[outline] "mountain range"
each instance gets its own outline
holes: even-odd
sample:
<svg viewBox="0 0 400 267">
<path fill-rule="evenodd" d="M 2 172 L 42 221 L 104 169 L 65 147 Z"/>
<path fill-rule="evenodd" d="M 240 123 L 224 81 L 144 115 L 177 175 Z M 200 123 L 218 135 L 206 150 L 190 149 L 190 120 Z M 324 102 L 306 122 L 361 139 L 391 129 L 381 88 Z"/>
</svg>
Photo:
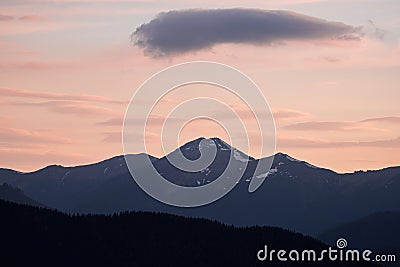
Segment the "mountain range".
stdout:
<svg viewBox="0 0 400 267">
<path fill-rule="evenodd" d="M 215 160 L 211 165 L 198 172 L 184 172 L 171 165 L 166 157 L 158 158 L 143 154 L 127 155 L 127 160 L 141 160 L 145 157 L 150 157 L 152 164 L 167 180 L 182 186 L 201 186 L 215 180 L 225 168 L 230 155 L 235 155 L 234 159 L 240 161 L 246 160 L 248 164 L 241 179 L 232 191 L 218 201 L 208 205 L 191 209 L 174 207 L 158 202 L 146 194 L 132 179 L 123 156 L 119 156 L 90 165 L 67 167 L 52 165 L 34 172 L 24 173 L 8 169 L 0 169 L 0 183 L 6 183 L 23 191 L 28 197 L 48 207 L 71 213 L 90 213 L 109 214 L 122 211 L 153 211 L 193 217 L 201 217 L 239 226 L 270 225 L 284 228 L 315 236 L 321 232 L 343 223 L 367 216 L 373 213 L 400 209 L 400 167 L 392 167 L 379 170 L 340 174 L 328 169 L 317 167 L 307 162 L 298 160 L 286 154 L 280 153 L 275 154 L 270 171 L 264 174 L 267 178 L 255 193 L 248 193 L 249 182 L 253 179 L 255 166 L 260 162 L 271 160 L 273 158 L 255 159 L 250 157 L 218 138 L 207 139 L 206 142 L 201 142 L 205 138 L 199 138 L 184 145 L 171 153 L 177 153 L 179 149 L 189 160 L 199 158 L 202 148 L 200 143 L 206 143 L 217 148 Z"/>
</svg>

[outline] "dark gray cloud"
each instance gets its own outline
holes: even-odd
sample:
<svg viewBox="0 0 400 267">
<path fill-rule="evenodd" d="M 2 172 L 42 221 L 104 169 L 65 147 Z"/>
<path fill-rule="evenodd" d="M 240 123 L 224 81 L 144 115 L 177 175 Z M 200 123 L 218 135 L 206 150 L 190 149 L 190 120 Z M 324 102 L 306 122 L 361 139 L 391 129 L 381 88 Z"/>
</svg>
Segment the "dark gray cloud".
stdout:
<svg viewBox="0 0 400 267">
<path fill-rule="evenodd" d="M 357 27 L 338 22 L 333 22 L 288 11 L 249 9 L 213 9 L 209 10 L 199 9 L 184 10 L 164 12 L 157 15 L 153 20 L 138 27 L 131 36 L 133 44 L 143 48 L 148 55 L 157 56 L 176 54 L 205 49 L 221 43 L 233 43 L 270 44 L 293 40 L 333 39 L 350 40 L 358 40 L 363 36 L 362 27 Z"/>
</svg>

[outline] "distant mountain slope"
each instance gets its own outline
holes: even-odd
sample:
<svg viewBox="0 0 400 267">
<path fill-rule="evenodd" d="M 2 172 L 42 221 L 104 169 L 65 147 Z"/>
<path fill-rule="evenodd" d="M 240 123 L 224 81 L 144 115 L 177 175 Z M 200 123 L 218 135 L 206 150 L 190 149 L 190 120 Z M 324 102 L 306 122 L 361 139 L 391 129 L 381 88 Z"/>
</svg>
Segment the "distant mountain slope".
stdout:
<svg viewBox="0 0 400 267">
<path fill-rule="evenodd" d="M 399 244 L 400 240 L 400 211 L 390 211 L 386 212 L 378 212 L 354 221 L 346 223 L 325 231 L 318 235 L 317 238 L 332 245 L 340 237 L 344 237 L 347 239 L 349 246 L 357 248 L 366 248 L 373 249 L 382 253 L 397 253 L 397 258 L 400 260 Z"/>
<path fill-rule="evenodd" d="M 279 228 L 265 227 L 237 228 L 202 219 L 192 219 L 163 214 L 145 213 L 126 213 L 110 216 L 69 216 L 55 211 L 19 205 L 7 202 L 0 201 L 0 228 L 2 232 L 0 243 L 1 256 L 0 261 L 2 266 L 183 266 L 315 266 L 373 266 L 365 263 L 358 263 L 349 264 L 342 262 L 337 263 L 326 261 L 314 263 L 310 262 L 280 262 L 276 260 L 272 262 L 259 262 L 256 257 L 258 251 L 266 245 L 271 249 L 314 249 L 319 252 L 327 246 L 314 239 Z"/>
<path fill-rule="evenodd" d="M 244 226 L 249 225 L 272 225 L 286 228 L 312 235 L 335 225 L 375 212 L 389 209 L 400 210 L 400 168 L 396 167 L 384 169 L 379 171 L 361 172 L 350 174 L 338 174 L 332 171 L 313 166 L 305 162 L 296 160 L 286 154 L 278 153 L 275 157 L 270 173 L 262 186 L 254 193 L 248 194 L 249 178 L 243 180 L 226 196 L 214 203 L 203 207 L 188 209 L 177 208 L 165 205 L 156 201 L 147 195 L 131 180 L 130 176 L 118 176 L 98 187 L 95 193 L 90 195 L 74 209 L 74 211 L 104 213 L 109 213 L 114 211 L 133 210 L 160 211 L 175 214 L 213 219 L 227 223 Z M 213 169 L 209 169 L 212 174 Z"/>
<path fill-rule="evenodd" d="M 4 184 L 0 184 L 0 199 L 3 200 L 12 202 L 20 204 L 24 204 L 34 206 L 42 207 L 43 205 L 25 195 L 23 191 L 17 188 L 11 186 L 6 183 L 2 183 Z"/>
<path fill-rule="evenodd" d="M 6 169 L 0 169 L 0 184 L 5 182 L 21 189 L 29 196 L 39 201 L 47 206 L 63 210 L 69 210 L 97 188 L 100 185 L 116 176 L 121 175 L 129 176 L 129 172 L 127 168 L 124 156 L 117 156 L 94 164 L 72 167 L 65 167 L 58 165 L 51 165 L 36 171 L 27 173 L 23 173 Z M 149 155 L 143 154 L 127 155 L 128 160 L 141 160 Z M 149 156 L 152 160 L 156 160 L 156 158 Z"/>
<path fill-rule="evenodd" d="M 400 210 L 400 166 L 374 171 L 339 174 L 330 170 L 317 167 L 279 152 L 275 155 L 271 170 L 264 175 L 268 177 L 257 191 L 250 194 L 248 189 L 256 164 L 265 159 L 254 159 L 245 155 L 218 138 L 208 139 L 204 149 L 213 146 L 212 141 L 217 149 L 217 158 L 209 167 L 196 173 L 183 172 L 173 167 L 165 158 L 152 158 L 152 163 L 166 179 L 176 184 L 187 186 L 201 186 L 217 178 L 231 152 L 237 161 L 248 160 L 248 165 L 241 180 L 231 192 L 217 202 L 198 208 L 186 209 L 173 207 L 160 203 L 143 192 L 133 180 L 127 169 L 124 158 L 120 156 L 92 165 L 73 167 L 50 166 L 32 173 L 20 173 L 10 170 L 0 170 L 0 182 L 6 182 L 23 190 L 28 196 L 39 201 L 47 206 L 70 212 L 99 213 L 112 213 L 126 210 L 147 211 L 158 211 L 187 216 L 208 218 L 240 226 L 265 225 L 273 225 L 313 235 L 339 224 L 376 212 L 388 210 Z M 183 145 L 180 150 L 188 159 L 196 159 L 200 154 L 199 142 L 204 139 L 200 138 Z M 145 154 L 129 155 L 129 160 L 142 160 Z"/>
</svg>

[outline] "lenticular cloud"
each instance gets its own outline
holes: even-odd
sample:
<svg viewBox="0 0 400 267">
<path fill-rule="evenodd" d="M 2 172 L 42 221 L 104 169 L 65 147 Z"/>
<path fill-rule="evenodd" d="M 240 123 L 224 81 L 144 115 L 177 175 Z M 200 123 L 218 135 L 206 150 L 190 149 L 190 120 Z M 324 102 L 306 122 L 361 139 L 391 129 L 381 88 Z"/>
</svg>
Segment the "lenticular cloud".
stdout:
<svg viewBox="0 0 400 267">
<path fill-rule="evenodd" d="M 286 11 L 251 9 L 213 9 L 209 10 L 199 9 L 172 11 L 160 13 L 153 20 L 138 27 L 131 36 L 134 45 L 143 48 L 147 55 L 156 56 L 179 54 L 209 48 L 222 43 L 229 43 L 271 44 L 275 42 L 283 42 L 294 40 L 335 39 L 346 40 L 359 40 L 362 36 L 362 27 L 357 27 L 338 22 L 333 22 L 292 12 Z"/>
</svg>

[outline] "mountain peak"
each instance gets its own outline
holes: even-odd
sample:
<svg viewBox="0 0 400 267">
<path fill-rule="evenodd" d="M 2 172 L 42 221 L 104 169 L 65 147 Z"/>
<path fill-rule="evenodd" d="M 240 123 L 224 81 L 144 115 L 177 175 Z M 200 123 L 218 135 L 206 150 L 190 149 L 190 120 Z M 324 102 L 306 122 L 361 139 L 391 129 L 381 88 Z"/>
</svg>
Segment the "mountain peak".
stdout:
<svg viewBox="0 0 400 267">
<path fill-rule="evenodd" d="M 186 143 L 180 147 L 181 151 L 183 148 L 183 150 L 191 148 L 198 149 L 200 148 L 201 150 L 201 146 L 205 146 L 207 147 L 213 144 L 215 144 L 221 151 L 221 149 L 224 150 L 232 149 L 232 147 L 227 143 L 221 139 L 217 137 L 207 138 L 203 137 L 199 137 L 199 138 L 192 140 Z"/>
<path fill-rule="evenodd" d="M 231 145 L 230 145 L 223 140 L 217 137 L 213 137 L 209 139 L 213 140 L 220 148 L 231 149 L 232 149 Z"/>
</svg>

